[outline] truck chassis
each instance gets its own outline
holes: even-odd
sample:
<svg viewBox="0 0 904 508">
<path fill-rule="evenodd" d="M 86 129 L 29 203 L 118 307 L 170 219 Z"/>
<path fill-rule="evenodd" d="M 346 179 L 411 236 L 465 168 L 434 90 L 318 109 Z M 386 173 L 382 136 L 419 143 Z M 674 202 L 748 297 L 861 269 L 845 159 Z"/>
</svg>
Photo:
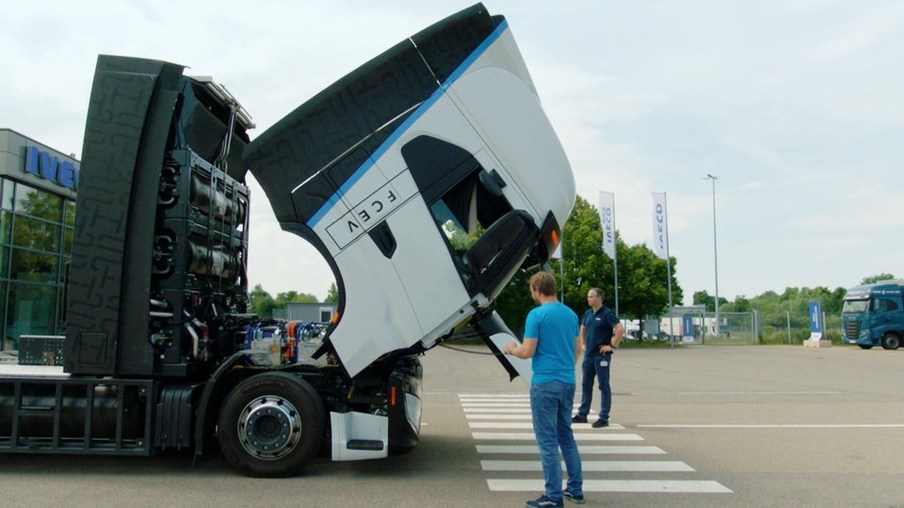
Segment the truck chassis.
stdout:
<svg viewBox="0 0 904 508">
<path fill-rule="evenodd" d="M 22 337 L 18 365 L 0 364 L 0 452 L 147 455 L 166 449 L 191 449 L 200 456 L 215 437 L 225 458 L 245 475 L 273 477 L 295 475 L 322 452 L 337 460 L 373 459 L 413 449 L 419 440 L 423 391 L 420 355 L 467 328 L 483 339 L 511 376 L 530 377 L 530 363 L 498 354 L 514 336 L 491 305 L 516 271 L 543 265 L 558 245 L 562 227 L 575 201 L 574 183 L 565 153 L 546 117 L 505 19 L 476 4 L 419 32 L 360 67 L 290 113 L 252 141 L 246 132 L 254 127 L 249 114 L 227 90 L 208 77 L 185 77 L 183 66 L 155 60 L 103 55 L 98 58 L 86 124 L 63 337 Z M 249 170 L 261 184 L 283 229 L 309 241 L 324 256 L 335 276 L 341 301 L 332 322 L 315 324 L 316 336 L 293 336 L 294 326 L 264 321 L 249 313 L 247 267 L 250 193 L 244 182 Z"/>
</svg>

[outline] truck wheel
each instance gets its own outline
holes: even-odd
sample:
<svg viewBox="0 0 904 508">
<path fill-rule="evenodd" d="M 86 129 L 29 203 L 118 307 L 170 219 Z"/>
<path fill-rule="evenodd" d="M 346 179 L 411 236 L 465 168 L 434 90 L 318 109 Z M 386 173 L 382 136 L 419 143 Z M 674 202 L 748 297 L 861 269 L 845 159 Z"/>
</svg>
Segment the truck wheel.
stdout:
<svg viewBox="0 0 904 508">
<path fill-rule="evenodd" d="M 265 477 L 282 477 L 297 474 L 318 453 L 323 440 L 325 424 L 325 412 L 322 401 L 311 385 L 302 379 L 285 373 L 271 372 L 252 376 L 241 383 L 230 392 L 219 414 L 217 436 L 223 454 L 229 463 L 247 475 Z"/>
<path fill-rule="evenodd" d="M 890 333 L 883 337 L 882 342 L 882 347 L 887 350 L 895 350 L 899 348 L 901 344 L 901 338 L 898 334 Z"/>
</svg>

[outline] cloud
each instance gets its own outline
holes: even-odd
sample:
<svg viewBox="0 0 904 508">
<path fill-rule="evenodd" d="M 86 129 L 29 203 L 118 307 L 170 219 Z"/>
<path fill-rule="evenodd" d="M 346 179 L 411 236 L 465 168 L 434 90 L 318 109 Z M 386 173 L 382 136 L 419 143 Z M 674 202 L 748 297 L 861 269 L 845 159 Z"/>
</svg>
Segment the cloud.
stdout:
<svg viewBox="0 0 904 508">
<path fill-rule="evenodd" d="M 708 173 L 720 176 L 716 186 L 720 292 L 726 297 L 794 286 L 845 286 L 877 272 L 895 273 L 904 244 L 896 194 L 904 185 L 904 86 L 904 30 L 904 4 L 895 1 L 857 2 L 840 1 L 668 2 L 563 1 L 548 5 L 514 0 L 498 0 L 487 5 L 491 13 L 506 15 L 546 110 L 570 158 L 579 193 L 595 206 L 599 189 L 616 193 L 616 225 L 626 242 L 650 244 L 652 236 L 650 191 L 665 191 L 668 197 L 671 253 L 679 259 L 677 276 L 686 294 L 713 287 L 712 186 L 702 178 Z M 411 34 L 463 7 L 452 0 L 372 2 L 349 0 L 326 4 L 304 0 L 155 2 L 90 1 L 78 3 L 50 0 L 5 4 L 0 42 L 6 56 L 0 98 L 4 125 L 67 153 L 80 151 L 95 59 L 101 53 L 157 58 L 190 66 L 190 74 L 210 75 L 231 90 L 259 124 L 254 137 L 335 80 Z M 273 293 L 296 290 L 324 297 L 333 277 L 325 261 L 307 242 L 278 228 L 264 194 L 252 180 L 251 279 Z M 867 248 L 881 238 L 883 249 Z"/>
<path fill-rule="evenodd" d="M 812 53 L 814 57 L 829 60 L 834 60 L 856 56 L 867 56 L 878 47 L 887 44 L 899 43 L 901 39 L 900 27 L 904 17 L 904 5 L 899 2 L 883 3 L 873 4 L 871 9 L 856 13 L 852 18 L 845 21 L 840 28 L 841 34 L 832 34 L 830 38 L 814 49 Z"/>
</svg>

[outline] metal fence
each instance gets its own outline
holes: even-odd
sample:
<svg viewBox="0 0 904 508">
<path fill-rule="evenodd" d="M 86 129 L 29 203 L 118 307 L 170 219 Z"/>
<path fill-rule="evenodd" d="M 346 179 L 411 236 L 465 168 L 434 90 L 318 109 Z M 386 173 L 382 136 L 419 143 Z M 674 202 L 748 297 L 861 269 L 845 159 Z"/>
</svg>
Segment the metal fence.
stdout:
<svg viewBox="0 0 904 508">
<path fill-rule="evenodd" d="M 728 313 L 720 312 L 717 321 L 715 313 L 699 312 L 698 313 L 664 316 L 659 319 L 661 337 L 675 342 L 689 345 L 696 344 L 742 345 L 759 343 L 754 313 Z"/>
<path fill-rule="evenodd" d="M 784 316 L 760 316 L 760 343 L 777 344 L 801 344 L 810 337 L 809 315 L 785 311 Z M 823 337 L 837 344 L 841 344 L 841 316 L 823 313 Z"/>
<path fill-rule="evenodd" d="M 810 337 L 809 315 L 805 312 L 800 314 L 789 311 L 765 314 L 755 310 L 750 312 L 720 312 L 717 320 L 714 312 L 702 312 L 646 319 L 647 330 L 655 334 L 662 340 L 671 340 L 677 343 L 705 345 L 801 344 Z M 841 320 L 839 315 L 827 315 L 823 312 L 824 338 L 840 344 L 841 336 Z M 659 330 L 650 330 L 650 323 L 658 323 Z"/>
</svg>

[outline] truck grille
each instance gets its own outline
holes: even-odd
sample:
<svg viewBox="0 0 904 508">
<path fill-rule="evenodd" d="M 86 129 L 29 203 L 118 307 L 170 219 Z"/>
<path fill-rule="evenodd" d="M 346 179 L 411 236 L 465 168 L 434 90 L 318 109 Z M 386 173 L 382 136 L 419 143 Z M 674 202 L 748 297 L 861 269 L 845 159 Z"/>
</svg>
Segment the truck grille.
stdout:
<svg viewBox="0 0 904 508">
<path fill-rule="evenodd" d="M 855 340 L 858 338 L 860 331 L 860 324 L 859 320 L 855 321 L 845 321 L 843 325 L 843 329 L 845 337 L 849 340 Z"/>
</svg>

